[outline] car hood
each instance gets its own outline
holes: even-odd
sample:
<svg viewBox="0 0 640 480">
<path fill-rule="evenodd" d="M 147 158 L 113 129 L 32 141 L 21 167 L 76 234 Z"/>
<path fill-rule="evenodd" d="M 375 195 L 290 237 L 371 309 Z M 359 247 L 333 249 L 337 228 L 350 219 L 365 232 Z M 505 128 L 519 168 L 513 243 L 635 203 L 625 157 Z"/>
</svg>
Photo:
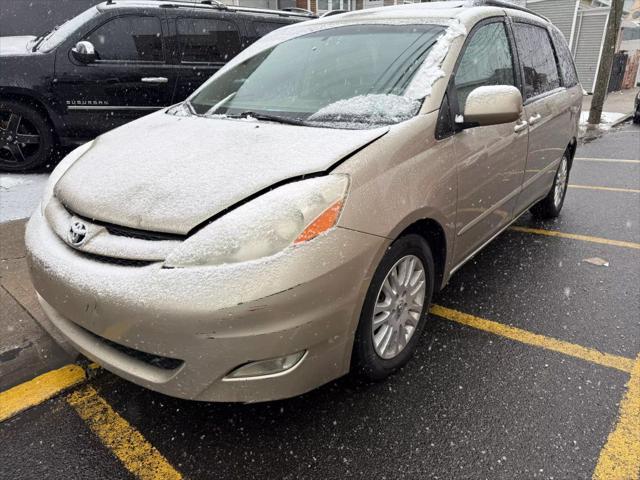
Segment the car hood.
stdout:
<svg viewBox="0 0 640 480">
<path fill-rule="evenodd" d="M 31 51 L 31 43 L 37 37 L 33 36 L 0 36 L 0 56 L 9 56 L 30 55 L 34 52 Z"/>
<path fill-rule="evenodd" d="M 256 193 L 281 181 L 326 170 L 349 154 L 385 134 L 389 127 L 366 130 L 344 130 L 297 126 L 255 121 L 176 116 L 158 112 L 100 136 L 88 151 L 81 156 L 55 185 L 55 195 L 68 209 L 79 215 L 105 222 L 150 231 L 184 234 L 214 215 Z"/>
</svg>

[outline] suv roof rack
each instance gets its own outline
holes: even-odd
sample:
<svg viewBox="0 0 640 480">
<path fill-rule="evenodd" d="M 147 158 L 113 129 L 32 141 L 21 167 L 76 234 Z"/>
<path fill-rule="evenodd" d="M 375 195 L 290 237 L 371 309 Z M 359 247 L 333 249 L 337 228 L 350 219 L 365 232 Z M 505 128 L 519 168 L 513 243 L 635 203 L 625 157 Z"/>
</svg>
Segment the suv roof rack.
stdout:
<svg viewBox="0 0 640 480">
<path fill-rule="evenodd" d="M 310 16 L 315 16 L 315 15 L 311 10 L 295 7 L 286 7 L 288 8 L 283 8 L 279 10 L 281 11 L 304 14 Z"/>
<path fill-rule="evenodd" d="M 527 8 L 508 1 L 498 0 L 470 0 L 470 6 L 491 6 L 521 11 L 534 15 L 548 22 L 551 22 L 548 18 L 534 11 Z"/>
<path fill-rule="evenodd" d="M 241 12 L 275 15 L 283 17 L 308 17 L 317 18 L 313 12 L 303 9 L 291 8 L 293 9 L 278 10 L 254 8 L 228 5 L 218 0 L 107 0 L 105 5 L 128 4 L 126 3 L 136 4 L 158 4 L 162 8 L 189 8 L 216 9 Z"/>
</svg>

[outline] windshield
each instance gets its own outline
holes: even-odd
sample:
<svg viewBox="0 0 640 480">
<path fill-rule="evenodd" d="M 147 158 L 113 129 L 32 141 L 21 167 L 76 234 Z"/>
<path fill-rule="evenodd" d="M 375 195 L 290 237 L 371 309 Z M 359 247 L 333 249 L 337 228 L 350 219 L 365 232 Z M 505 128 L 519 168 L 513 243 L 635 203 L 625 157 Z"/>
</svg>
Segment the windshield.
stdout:
<svg viewBox="0 0 640 480">
<path fill-rule="evenodd" d="M 419 100 L 407 98 L 403 94 L 431 48 L 445 29 L 440 25 L 358 25 L 331 28 L 291 39 L 261 52 L 215 77 L 189 100 L 190 106 L 197 115 L 253 116 L 273 120 L 280 118 L 284 121 L 339 128 L 371 128 L 381 125 L 397 123 L 415 115 L 421 104 Z"/>
<path fill-rule="evenodd" d="M 100 14 L 99 10 L 95 7 L 92 7 L 77 16 L 58 26 L 48 33 L 40 38 L 35 46 L 39 50 L 48 51 L 60 44 L 86 22 Z"/>
</svg>

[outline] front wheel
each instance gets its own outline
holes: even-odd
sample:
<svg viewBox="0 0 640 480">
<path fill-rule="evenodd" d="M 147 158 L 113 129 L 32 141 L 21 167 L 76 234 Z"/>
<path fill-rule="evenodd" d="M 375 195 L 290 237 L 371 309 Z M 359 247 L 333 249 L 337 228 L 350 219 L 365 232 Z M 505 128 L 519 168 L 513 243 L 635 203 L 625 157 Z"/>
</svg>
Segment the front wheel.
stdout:
<svg viewBox="0 0 640 480">
<path fill-rule="evenodd" d="M 9 171 L 24 171 L 33 169 L 45 164 L 52 152 L 54 145 L 54 136 L 47 120 L 34 108 L 29 105 L 7 100 L 0 100 L 0 170 Z"/>
<path fill-rule="evenodd" d="M 420 336 L 426 325 L 426 319 L 433 292 L 434 278 L 434 265 L 431 251 L 426 241 L 418 235 L 410 234 L 398 239 L 390 246 L 377 269 L 368 290 L 362 310 L 354 344 L 353 359 L 354 369 L 363 376 L 371 380 L 380 380 L 395 372 L 409 361 L 415 350 Z"/>
<path fill-rule="evenodd" d="M 534 205 L 530 210 L 534 217 L 541 219 L 549 219 L 558 217 L 563 206 L 567 190 L 569 174 L 569 161 L 566 152 L 562 158 L 557 170 L 552 187 L 546 197 Z"/>
</svg>

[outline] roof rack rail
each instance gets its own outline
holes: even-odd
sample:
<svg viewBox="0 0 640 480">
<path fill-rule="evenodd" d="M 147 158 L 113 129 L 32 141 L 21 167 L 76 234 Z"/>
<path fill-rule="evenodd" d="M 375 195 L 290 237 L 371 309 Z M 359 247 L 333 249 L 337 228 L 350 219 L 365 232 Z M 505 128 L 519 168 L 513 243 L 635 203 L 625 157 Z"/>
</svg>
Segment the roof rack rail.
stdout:
<svg viewBox="0 0 640 480">
<path fill-rule="evenodd" d="M 511 2 L 507 1 L 499 0 L 472 0 L 469 2 L 471 6 L 492 6 L 502 8 L 506 8 L 525 12 L 536 16 L 543 19 L 548 22 L 551 22 L 548 18 L 534 11 Z"/>
<path fill-rule="evenodd" d="M 326 12 L 319 17 L 323 18 L 349 12 L 346 10 L 338 9 L 336 10 L 331 10 Z"/>
<path fill-rule="evenodd" d="M 228 7 L 227 5 L 222 2 L 218 0 L 200 0 L 199 4 L 211 5 L 209 6 L 214 6 L 221 9 L 227 9 Z"/>
<path fill-rule="evenodd" d="M 310 10 L 305 9 L 296 7 L 289 7 L 280 9 L 282 11 L 294 13 L 298 13 L 305 14 L 311 16 L 315 16 L 315 14 Z"/>
</svg>

